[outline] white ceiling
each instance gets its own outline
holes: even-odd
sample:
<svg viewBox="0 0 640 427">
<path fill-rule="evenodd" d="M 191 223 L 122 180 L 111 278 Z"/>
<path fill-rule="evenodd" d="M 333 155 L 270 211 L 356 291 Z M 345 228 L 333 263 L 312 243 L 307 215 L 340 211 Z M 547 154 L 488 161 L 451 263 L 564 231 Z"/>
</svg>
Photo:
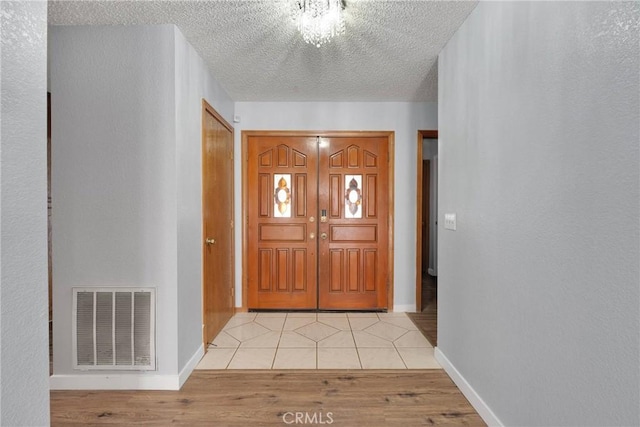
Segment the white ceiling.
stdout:
<svg viewBox="0 0 640 427">
<path fill-rule="evenodd" d="M 437 101 L 437 55 L 475 6 L 477 1 L 375 0 L 345 0 L 346 34 L 319 48 L 304 42 L 290 18 L 287 0 L 140 1 L 77 1 L 55 0 L 49 2 L 49 24 L 56 25 L 176 24 L 209 66 L 211 71 L 234 101 Z"/>
</svg>

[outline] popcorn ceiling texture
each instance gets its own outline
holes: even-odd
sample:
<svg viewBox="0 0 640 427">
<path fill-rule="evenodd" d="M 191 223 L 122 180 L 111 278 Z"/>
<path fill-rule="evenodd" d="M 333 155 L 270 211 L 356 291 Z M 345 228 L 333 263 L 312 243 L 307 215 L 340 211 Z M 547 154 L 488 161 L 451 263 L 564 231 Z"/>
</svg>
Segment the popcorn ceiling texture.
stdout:
<svg viewBox="0 0 640 427">
<path fill-rule="evenodd" d="M 345 11 L 346 33 L 320 49 L 304 42 L 290 18 L 288 0 L 274 1 L 228 1 L 182 2 L 130 1 L 118 2 L 96 1 L 50 1 L 49 6 L 49 23 L 53 25 L 105 25 L 176 24 L 202 57 L 212 73 L 235 101 L 437 101 L 437 55 L 478 2 L 380 1 L 348 1 Z"/>
</svg>

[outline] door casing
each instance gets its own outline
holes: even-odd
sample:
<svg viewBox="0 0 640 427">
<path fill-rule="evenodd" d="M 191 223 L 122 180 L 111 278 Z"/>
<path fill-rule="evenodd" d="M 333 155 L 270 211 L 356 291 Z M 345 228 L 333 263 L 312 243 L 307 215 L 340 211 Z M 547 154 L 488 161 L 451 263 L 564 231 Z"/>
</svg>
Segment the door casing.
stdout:
<svg viewBox="0 0 640 427">
<path fill-rule="evenodd" d="M 387 303 L 388 311 L 392 311 L 393 306 L 394 282 L 394 190 L 394 170 L 395 158 L 394 131 L 276 131 L 242 131 L 242 171 L 241 175 L 242 185 L 242 307 L 235 311 L 248 311 L 248 248 L 247 229 L 249 216 L 248 209 L 248 141 L 250 137 L 255 136 L 309 137 L 329 138 L 334 137 L 386 137 L 388 141 L 388 199 L 389 203 L 388 218 L 388 251 L 387 282 Z"/>
</svg>

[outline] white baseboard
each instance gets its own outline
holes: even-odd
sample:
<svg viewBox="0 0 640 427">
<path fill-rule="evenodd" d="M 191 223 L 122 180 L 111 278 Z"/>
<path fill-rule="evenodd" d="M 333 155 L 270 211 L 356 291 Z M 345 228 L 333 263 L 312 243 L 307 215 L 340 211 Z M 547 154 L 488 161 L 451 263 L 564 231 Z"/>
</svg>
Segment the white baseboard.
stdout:
<svg viewBox="0 0 640 427">
<path fill-rule="evenodd" d="M 179 388 L 181 388 L 193 371 L 200 361 L 204 355 L 204 344 L 201 344 L 194 354 L 190 359 L 185 366 L 181 371 L 179 375 Z"/>
<path fill-rule="evenodd" d="M 493 427 L 504 427 L 504 425 L 490 408 L 443 353 L 436 346 L 434 353 L 436 359 L 478 413 L 488 426 Z"/>
<path fill-rule="evenodd" d="M 55 375 L 50 376 L 50 389 L 53 390 L 179 390 L 179 375 L 161 375 L 149 373 L 142 373 L 140 374 L 108 374 L 100 375 L 96 374 L 86 375 Z"/>
<path fill-rule="evenodd" d="M 395 312 L 415 312 L 416 308 L 415 304 L 403 304 L 401 305 L 397 304 L 399 305 L 394 305 L 393 310 Z"/>
<path fill-rule="evenodd" d="M 179 375 L 162 375 L 151 372 L 124 374 L 119 373 L 107 374 L 88 374 L 54 375 L 50 376 L 50 390 L 175 390 L 179 390 L 197 365 L 204 353 L 204 347 L 202 343 L 182 370 Z"/>
</svg>

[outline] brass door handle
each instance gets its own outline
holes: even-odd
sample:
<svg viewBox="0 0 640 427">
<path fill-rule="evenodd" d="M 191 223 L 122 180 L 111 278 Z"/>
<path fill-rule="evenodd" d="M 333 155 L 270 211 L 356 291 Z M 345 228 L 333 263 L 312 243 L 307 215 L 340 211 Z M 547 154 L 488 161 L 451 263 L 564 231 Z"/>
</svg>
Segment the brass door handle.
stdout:
<svg viewBox="0 0 640 427">
<path fill-rule="evenodd" d="M 208 245 L 212 245 L 216 243 L 216 240 L 212 238 L 207 238 L 206 237 L 205 242 Z"/>
<path fill-rule="evenodd" d="M 321 233 L 320 237 L 324 240 L 328 239 L 327 238 L 327 233 L 323 232 L 324 233 Z"/>
</svg>

